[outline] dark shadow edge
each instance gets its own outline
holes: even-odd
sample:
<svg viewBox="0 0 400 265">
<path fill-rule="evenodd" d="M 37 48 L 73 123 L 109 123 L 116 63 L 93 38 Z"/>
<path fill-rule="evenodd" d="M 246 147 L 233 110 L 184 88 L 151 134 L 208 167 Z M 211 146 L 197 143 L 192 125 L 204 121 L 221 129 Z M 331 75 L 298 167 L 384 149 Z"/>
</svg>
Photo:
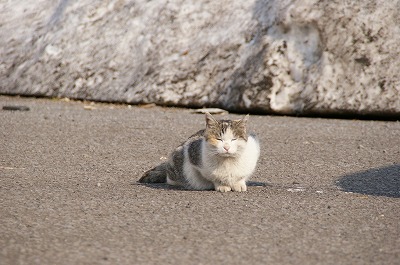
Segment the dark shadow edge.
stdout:
<svg viewBox="0 0 400 265">
<path fill-rule="evenodd" d="M 357 172 L 343 176 L 340 179 L 336 181 L 336 184 L 342 191 L 374 196 L 382 196 L 394 198 L 400 198 L 400 164 L 395 164 L 393 165 L 385 166 L 378 168 L 373 168 L 365 171 Z"/>
</svg>

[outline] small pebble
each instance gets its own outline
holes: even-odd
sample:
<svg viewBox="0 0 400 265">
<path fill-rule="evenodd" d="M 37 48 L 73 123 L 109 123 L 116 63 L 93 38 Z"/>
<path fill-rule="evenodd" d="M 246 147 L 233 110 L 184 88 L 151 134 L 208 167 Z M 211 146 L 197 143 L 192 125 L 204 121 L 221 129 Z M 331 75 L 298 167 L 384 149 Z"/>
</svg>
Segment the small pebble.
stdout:
<svg viewBox="0 0 400 265">
<path fill-rule="evenodd" d="M 200 109 L 192 110 L 191 113 L 195 113 L 204 114 L 207 112 L 211 114 L 228 114 L 228 111 L 222 109 L 216 108 L 202 108 Z"/>
</svg>

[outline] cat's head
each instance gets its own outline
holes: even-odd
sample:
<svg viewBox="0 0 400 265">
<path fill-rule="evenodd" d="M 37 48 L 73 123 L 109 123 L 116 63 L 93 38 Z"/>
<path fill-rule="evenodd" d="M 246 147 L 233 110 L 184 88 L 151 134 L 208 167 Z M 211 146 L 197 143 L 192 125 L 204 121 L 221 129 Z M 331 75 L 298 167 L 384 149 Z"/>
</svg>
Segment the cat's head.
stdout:
<svg viewBox="0 0 400 265">
<path fill-rule="evenodd" d="M 206 126 L 205 137 L 209 147 L 210 151 L 217 155 L 224 157 L 234 157 L 240 154 L 246 145 L 248 137 L 246 130 L 246 125 L 249 115 L 246 115 L 243 119 L 237 120 L 217 120 L 210 114 L 206 112 Z"/>
</svg>

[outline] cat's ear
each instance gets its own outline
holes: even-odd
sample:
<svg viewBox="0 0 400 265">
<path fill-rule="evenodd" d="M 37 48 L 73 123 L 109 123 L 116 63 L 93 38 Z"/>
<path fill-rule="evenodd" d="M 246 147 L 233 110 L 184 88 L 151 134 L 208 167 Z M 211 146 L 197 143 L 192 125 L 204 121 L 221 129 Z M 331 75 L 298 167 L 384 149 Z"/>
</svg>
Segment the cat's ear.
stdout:
<svg viewBox="0 0 400 265">
<path fill-rule="evenodd" d="M 246 142 L 248 138 L 247 134 L 247 130 L 246 127 L 249 116 L 250 115 L 246 115 L 246 116 L 239 120 L 235 120 L 233 121 L 236 135 L 246 140 Z"/>
<path fill-rule="evenodd" d="M 249 118 L 249 114 L 247 114 L 241 121 L 242 123 L 246 125 Z"/>
<path fill-rule="evenodd" d="M 206 126 L 208 127 L 212 127 L 218 124 L 217 120 L 209 113 L 207 111 L 205 115 L 206 119 Z"/>
<path fill-rule="evenodd" d="M 235 120 L 236 124 L 240 125 L 241 126 L 246 127 L 247 122 L 249 118 L 249 114 L 246 115 L 246 116 L 239 120 Z"/>
</svg>

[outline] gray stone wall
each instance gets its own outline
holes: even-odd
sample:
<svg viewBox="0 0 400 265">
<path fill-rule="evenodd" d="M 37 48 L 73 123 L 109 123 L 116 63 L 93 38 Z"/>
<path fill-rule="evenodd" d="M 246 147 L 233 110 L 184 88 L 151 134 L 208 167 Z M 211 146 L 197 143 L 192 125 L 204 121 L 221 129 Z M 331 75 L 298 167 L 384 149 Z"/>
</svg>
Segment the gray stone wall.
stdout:
<svg viewBox="0 0 400 265">
<path fill-rule="evenodd" d="M 36 1 L 0 1 L 0 93 L 86 99 L 90 100 L 184 106 L 193 107 L 216 106 L 231 110 L 252 112 L 311 115 L 344 114 L 400 116 L 400 1 L 355 1 L 339 0 L 327 1 L 251 0 L 247 1 L 167 0 L 148 1 L 142 0 L 86 0 Z"/>
</svg>

